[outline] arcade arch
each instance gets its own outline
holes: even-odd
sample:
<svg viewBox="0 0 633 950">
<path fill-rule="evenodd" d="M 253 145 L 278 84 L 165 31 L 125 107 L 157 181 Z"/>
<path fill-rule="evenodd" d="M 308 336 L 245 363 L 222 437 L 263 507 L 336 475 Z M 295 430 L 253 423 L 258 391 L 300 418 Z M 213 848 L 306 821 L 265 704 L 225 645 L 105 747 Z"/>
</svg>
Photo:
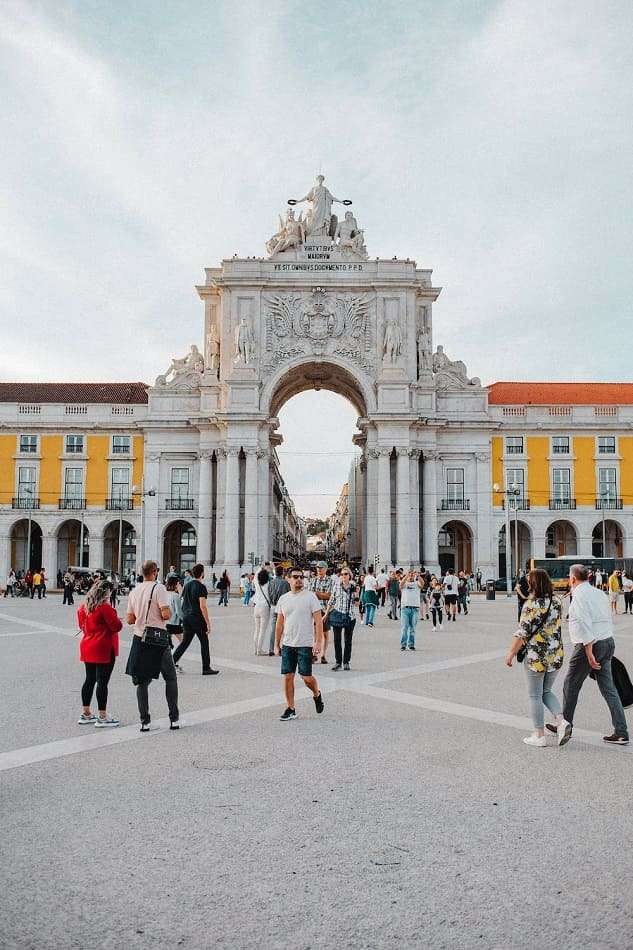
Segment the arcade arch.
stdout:
<svg viewBox="0 0 633 950">
<path fill-rule="evenodd" d="M 511 520 L 510 527 L 510 562 L 512 575 L 516 575 L 517 562 L 519 570 L 526 570 L 531 556 L 532 538 L 529 526 L 524 522 Z M 503 524 L 499 531 L 498 545 L 499 577 L 504 577 L 506 572 L 506 528 Z"/>
<path fill-rule="evenodd" d="M 84 524 L 82 532 L 82 523 L 76 519 L 69 519 L 60 525 L 57 532 L 57 561 L 58 569 L 65 571 L 67 567 L 72 566 L 89 567 L 89 531 Z"/>
<path fill-rule="evenodd" d="M 439 564 L 443 574 L 449 568 L 456 572 L 463 571 L 469 574 L 473 568 L 472 550 L 473 536 L 471 530 L 468 525 L 461 521 L 454 520 L 445 523 L 439 530 L 438 541 Z"/>
<path fill-rule="evenodd" d="M 35 520 L 31 519 L 30 534 L 30 556 L 27 557 L 27 553 L 29 529 L 29 521 L 27 517 L 13 524 L 10 535 L 11 553 L 11 566 L 17 571 L 35 570 L 42 566 L 42 530 L 40 526 Z"/>
<path fill-rule="evenodd" d="M 179 520 L 166 525 L 163 536 L 163 557 L 162 564 L 165 573 L 172 564 L 180 574 L 189 569 L 196 563 L 197 535 L 193 526 L 189 521 Z"/>
<path fill-rule="evenodd" d="M 104 533 L 104 565 L 90 565 L 94 568 L 102 568 L 107 571 L 119 573 L 119 565 L 122 577 L 136 569 L 136 546 L 137 540 L 135 527 L 127 521 L 123 519 L 110 522 L 106 527 Z"/>
<path fill-rule="evenodd" d="M 598 522 L 593 529 L 592 534 L 592 555 L 595 557 L 612 557 L 621 558 L 623 555 L 623 531 L 621 525 L 617 522 L 611 519 L 605 519 L 603 531 L 603 521 Z"/>
<path fill-rule="evenodd" d="M 566 520 L 560 520 L 554 522 L 547 528 L 545 552 L 546 557 L 552 557 L 573 556 L 578 554 L 578 538 L 575 526 L 570 522 Z"/>
</svg>

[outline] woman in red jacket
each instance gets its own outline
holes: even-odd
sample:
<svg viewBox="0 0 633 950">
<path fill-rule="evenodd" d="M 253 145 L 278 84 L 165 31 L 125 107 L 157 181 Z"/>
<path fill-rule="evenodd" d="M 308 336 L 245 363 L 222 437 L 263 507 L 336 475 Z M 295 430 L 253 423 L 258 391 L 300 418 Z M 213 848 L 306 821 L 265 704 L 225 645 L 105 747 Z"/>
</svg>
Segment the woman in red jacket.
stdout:
<svg viewBox="0 0 633 950">
<path fill-rule="evenodd" d="M 122 628 L 122 623 L 109 601 L 113 587 L 112 583 L 101 579 L 94 583 L 78 611 L 78 622 L 83 635 L 80 644 L 80 660 L 84 662 L 86 670 L 86 677 L 82 689 L 83 711 L 78 721 L 79 725 L 90 724 L 98 728 L 115 727 L 120 725 L 119 720 L 107 715 L 108 684 L 119 652 L 119 632 Z M 98 718 L 92 714 L 91 704 L 95 683 L 98 709 Z"/>
</svg>

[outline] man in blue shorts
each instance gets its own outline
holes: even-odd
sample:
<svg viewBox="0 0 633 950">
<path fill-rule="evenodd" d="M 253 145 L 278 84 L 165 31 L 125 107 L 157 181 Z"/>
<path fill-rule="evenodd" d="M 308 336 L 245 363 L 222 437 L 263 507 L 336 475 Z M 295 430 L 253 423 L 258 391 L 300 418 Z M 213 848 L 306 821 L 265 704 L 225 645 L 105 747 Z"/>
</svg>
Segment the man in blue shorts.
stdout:
<svg viewBox="0 0 633 950">
<path fill-rule="evenodd" d="M 312 674 L 313 661 L 319 662 L 323 649 L 323 628 L 320 602 L 313 592 L 304 589 L 304 577 L 301 569 L 295 568 L 289 573 L 290 591 L 282 595 L 277 602 L 277 620 L 275 634 L 275 655 L 282 656 L 281 671 L 284 681 L 284 690 L 287 707 L 279 719 L 286 721 L 296 718 L 294 694 L 294 682 L 297 669 L 304 683 L 312 693 L 317 713 L 323 713 L 324 706 L 317 680 Z"/>
</svg>

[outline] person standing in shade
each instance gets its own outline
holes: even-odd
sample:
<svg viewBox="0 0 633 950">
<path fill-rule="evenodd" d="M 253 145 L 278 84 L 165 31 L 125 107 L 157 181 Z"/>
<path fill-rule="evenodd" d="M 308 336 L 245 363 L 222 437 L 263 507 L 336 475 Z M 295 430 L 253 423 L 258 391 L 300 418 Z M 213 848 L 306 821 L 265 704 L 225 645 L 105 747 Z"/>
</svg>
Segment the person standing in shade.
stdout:
<svg viewBox="0 0 633 950">
<path fill-rule="evenodd" d="M 228 574 L 225 569 L 217 583 L 217 589 L 219 592 L 219 597 L 218 606 L 224 606 L 228 607 L 228 600 L 230 589 L 230 579 Z"/>
<path fill-rule="evenodd" d="M 415 652 L 415 632 L 419 616 L 420 601 L 423 585 L 418 573 L 414 569 L 410 569 L 405 576 L 400 584 L 401 604 L 401 635 L 400 646 L 402 652 L 408 648 Z"/>
<path fill-rule="evenodd" d="M 66 571 L 62 578 L 63 592 L 63 598 L 62 605 L 73 605 L 74 601 L 73 594 L 75 581 L 74 576 L 70 571 Z"/>
<path fill-rule="evenodd" d="M 466 575 L 463 571 L 460 571 L 458 575 L 458 612 L 461 614 L 463 610 L 464 615 L 468 615 L 468 579 Z"/>
<path fill-rule="evenodd" d="M 93 725 L 98 728 L 118 727 L 120 723 L 118 719 L 107 714 L 108 685 L 119 651 L 119 632 L 122 628 L 122 622 L 108 602 L 111 590 L 109 582 L 100 579 L 92 587 L 86 597 L 85 603 L 80 606 L 77 615 L 78 624 L 82 634 L 80 645 L 80 660 L 84 663 L 86 672 L 82 693 L 83 710 L 78 721 L 79 725 Z M 98 717 L 92 714 L 91 705 L 95 684 L 98 710 Z"/>
<path fill-rule="evenodd" d="M 269 595 L 269 572 L 263 567 L 258 573 L 254 585 L 254 595 L 251 600 L 254 606 L 254 645 L 255 655 L 261 656 L 268 655 L 271 607 Z"/>
<path fill-rule="evenodd" d="M 332 592 L 332 577 L 327 574 L 327 563 L 324 561 L 319 561 L 316 565 L 317 576 L 310 583 L 310 590 L 315 594 L 321 605 L 321 608 L 324 615 L 331 596 Z M 321 663 L 327 663 L 326 652 L 327 654 L 328 641 L 329 623 L 324 616 L 323 623 L 323 647 L 321 659 Z"/>
<path fill-rule="evenodd" d="M 334 636 L 335 664 L 332 668 L 333 671 L 345 670 L 349 672 L 352 652 L 352 642 L 354 629 L 356 622 L 354 606 L 354 600 L 356 589 L 349 568 L 345 567 L 341 570 L 339 582 L 335 584 L 328 606 L 326 614 L 331 624 Z M 344 630 L 344 647 L 342 650 L 341 635 Z"/>
<path fill-rule="evenodd" d="M 191 568 L 192 580 L 184 586 L 181 594 L 183 639 L 174 652 L 173 657 L 174 663 L 177 665 L 195 637 L 199 639 L 202 664 L 202 675 L 216 675 L 220 672 L 211 668 L 210 661 L 209 634 L 211 628 L 207 604 L 208 590 L 202 582 L 204 577 L 204 565 L 196 564 Z"/>
<path fill-rule="evenodd" d="M 374 575 L 374 567 L 370 564 L 367 569 L 367 572 L 365 576 L 361 596 L 364 606 L 364 625 L 373 627 L 376 609 L 378 604 L 377 581 Z"/>
<path fill-rule="evenodd" d="M 284 689 L 286 708 L 280 719 L 286 721 L 296 718 L 294 683 L 297 669 L 305 685 L 312 693 L 317 714 L 323 713 L 324 704 L 316 678 L 312 674 L 312 663 L 321 657 L 323 646 L 323 632 L 320 602 L 312 591 L 304 590 L 304 577 L 300 569 L 293 569 L 290 574 L 290 591 L 282 595 L 277 604 L 277 619 L 275 637 L 275 655 L 281 655 L 281 672 L 284 679 Z"/>
<path fill-rule="evenodd" d="M 441 629 L 443 625 L 443 619 L 444 597 L 441 586 L 436 578 L 432 579 L 428 597 L 430 609 L 434 630 L 438 624 Z"/>
<path fill-rule="evenodd" d="M 15 571 L 11 568 L 8 573 L 6 580 L 6 584 L 5 588 L 4 597 L 10 596 L 13 598 L 15 595 L 15 586 L 17 582 Z"/>
<path fill-rule="evenodd" d="M 524 572 L 520 572 L 520 574 L 514 589 L 517 595 L 518 621 L 521 621 L 522 610 L 529 596 L 529 587 L 528 580 Z"/>
<path fill-rule="evenodd" d="M 621 577 L 623 593 L 624 593 L 624 614 L 629 613 L 633 614 L 633 580 L 624 571 Z"/>
<path fill-rule="evenodd" d="M 268 589 L 268 595 L 271 607 L 270 626 L 269 655 L 273 657 L 275 648 L 275 635 L 277 620 L 277 605 L 279 600 L 282 595 L 290 591 L 290 585 L 288 581 L 284 576 L 284 568 L 280 565 L 276 565 L 274 572 L 274 577 L 269 580 Z"/>
<path fill-rule="evenodd" d="M 479 567 L 477 569 L 475 577 L 476 583 L 476 590 L 481 593 L 482 587 L 482 573 Z"/>
<path fill-rule="evenodd" d="M 180 729 L 177 675 L 171 651 L 168 645 L 163 648 L 145 644 L 142 640 L 146 626 L 166 631 L 166 625 L 170 618 L 169 595 L 164 585 L 158 582 L 158 566 L 155 561 L 147 560 L 142 565 L 142 581 L 129 593 L 126 619 L 127 623 L 134 626 L 134 635 L 125 671 L 132 679 L 137 688 L 137 699 L 141 723 L 140 732 L 148 732 L 152 728 L 149 707 L 148 690 L 151 680 L 163 675 L 170 720 L 170 729 Z"/>
<path fill-rule="evenodd" d="M 446 617 L 447 621 L 456 621 L 458 593 L 458 581 L 452 569 L 448 568 L 443 580 L 443 589 L 446 611 Z"/>
<path fill-rule="evenodd" d="M 571 566 L 569 575 L 571 591 L 573 595 L 569 610 L 569 635 L 574 647 L 563 687 L 563 721 L 558 727 L 548 724 L 549 731 L 558 731 L 558 745 L 563 745 L 571 739 L 575 711 L 580 691 L 585 680 L 593 670 L 601 693 L 610 710 L 614 732 L 602 739 L 610 744 L 625 745 L 629 742 L 628 728 L 622 703 L 613 681 L 611 662 L 614 653 L 613 622 L 608 600 L 603 592 L 588 584 L 588 568 L 580 564 Z"/>
<path fill-rule="evenodd" d="M 384 567 L 382 567 L 376 577 L 378 598 L 379 598 L 379 605 L 383 607 L 385 606 L 388 582 L 388 576 Z"/>
</svg>

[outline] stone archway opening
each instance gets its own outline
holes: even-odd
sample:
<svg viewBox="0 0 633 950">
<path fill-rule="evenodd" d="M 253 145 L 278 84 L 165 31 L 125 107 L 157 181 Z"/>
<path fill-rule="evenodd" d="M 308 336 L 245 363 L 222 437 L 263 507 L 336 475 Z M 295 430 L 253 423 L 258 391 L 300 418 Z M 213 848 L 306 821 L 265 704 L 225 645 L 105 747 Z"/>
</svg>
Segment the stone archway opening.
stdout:
<svg viewBox="0 0 633 950">
<path fill-rule="evenodd" d="M 82 532 L 82 523 L 76 519 L 69 519 L 61 524 L 57 533 L 57 564 L 59 570 L 64 571 L 69 567 L 89 567 L 89 532 L 84 524 Z"/>
<path fill-rule="evenodd" d="M 11 530 L 11 566 L 17 571 L 35 570 L 42 567 L 42 530 L 40 526 L 35 520 L 31 520 L 30 529 L 30 546 L 29 542 L 29 520 L 25 518 L 15 523 Z"/>
<path fill-rule="evenodd" d="M 510 530 L 510 560 L 512 576 L 516 576 L 518 566 L 519 570 L 527 571 L 531 554 L 531 533 L 528 525 L 520 521 L 516 522 L 511 519 Z M 502 525 L 499 532 L 498 545 L 498 575 L 501 579 L 506 574 L 506 532 L 505 525 Z"/>
<path fill-rule="evenodd" d="M 553 558 L 565 556 L 574 556 L 578 554 L 578 538 L 576 528 L 571 522 L 564 520 L 560 520 L 552 523 L 548 528 L 546 532 L 546 537 L 545 556 L 548 558 Z"/>
<path fill-rule="evenodd" d="M 592 555 L 596 557 L 623 558 L 623 536 L 622 527 L 615 521 L 611 519 L 605 519 L 604 523 L 601 521 L 596 524 L 592 532 Z"/>
<path fill-rule="evenodd" d="M 136 549 L 137 541 L 135 528 L 132 524 L 123 519 L 108 523 L 104 533 L 104 565 L 94 565 L 95 570 L 101 567 L 108 572 L 120 573 L 123 577 L 136 569 Z"/>
<path fill-rule="evenodd" d="M 443 574 L 449 568 L 454 571 L 463 571 L 469 574 L 472 572 L 472 533 L 469 527 L 463 522 L 454 520 L 444 523 L 438 532 L 438 551 L 440 568 Z"/>
<path fill-rule="evenodd" d="M 169 524 L 165 529 L 163 541 L 163 571 L 165 575 L 173 564 L 178 573 L 183 574 L 185 570 L 190 570 L 196 562 L 197 542 L 196 532 L 192 524 L 182 519 Z"/>
</svg>

